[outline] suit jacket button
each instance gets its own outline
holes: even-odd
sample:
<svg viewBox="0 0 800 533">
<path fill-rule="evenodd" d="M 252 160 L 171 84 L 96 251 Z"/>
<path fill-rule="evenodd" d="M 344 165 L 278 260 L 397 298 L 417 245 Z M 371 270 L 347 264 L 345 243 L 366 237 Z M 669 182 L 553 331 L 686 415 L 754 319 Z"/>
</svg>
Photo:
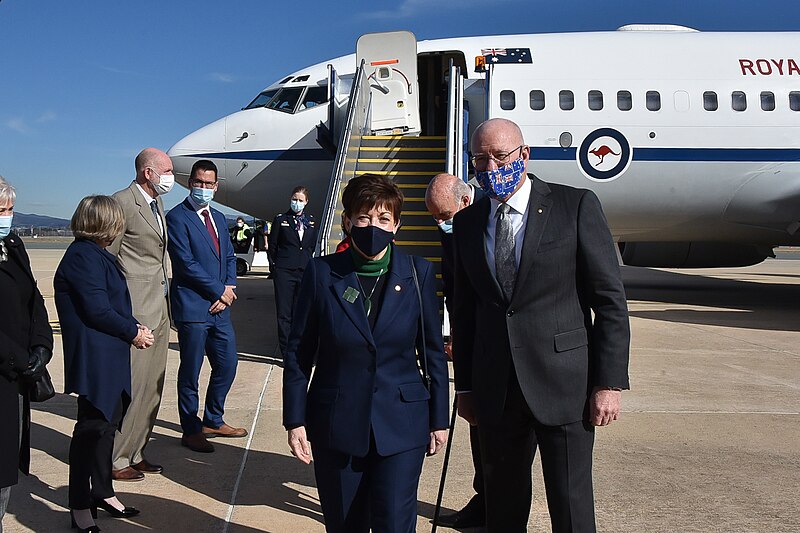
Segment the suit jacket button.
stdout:
<svg viewBox="0 0 800 533">
<path fill-rule="evenodd" d="M 162 285 L 165 285 L 165 281 L 163 279 L 161 282 Z"/>
<path fill-rule="evenodd" d="M 373 393 L 377 393 L 378 392 L 378 388 L 376 387 L 374 387 L 373 392 Z"/>
<path fill-rule="evenodd" d="M 371 345 L 367 347 L 369 352 L 374 354 L 376 350 L 374 346 Z"/>
<path fill-rule="evenodd" d="M 512 317 L 514 314 L 514 310 L 509 310 L 507 313 L 507 317 Z"/>
</svg>

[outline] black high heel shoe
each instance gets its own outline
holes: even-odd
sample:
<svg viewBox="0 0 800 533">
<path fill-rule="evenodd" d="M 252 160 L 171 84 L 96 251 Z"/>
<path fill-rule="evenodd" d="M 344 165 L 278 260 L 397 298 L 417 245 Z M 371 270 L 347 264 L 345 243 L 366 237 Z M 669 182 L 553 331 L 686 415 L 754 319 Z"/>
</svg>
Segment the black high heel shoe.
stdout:
<svg viewBox="0 0 800 533">
<path fill-rule="evenodd" d="M 101 530 L 96 524 L 87 528 L 79 528 L 76 523 L 74 517 L 73 511 L 71 509 L 70 511 L 71 525 L 72 529 L 77 529 L 81 533 L 100 533 Z M 95 519 L 96 517 L 96 508 L 92 507 L 92 514 Z"/>
<path fill-rule="evenodd" d="M 140 514 L 139 510 L 133 507 L 126 507 L 122 510 L 117 509 L 103 500 L 94 500 L 95 512 L 96 514 L 96 508 L 102 509 L 115 518 L 130 518 Z"/>
</svg>

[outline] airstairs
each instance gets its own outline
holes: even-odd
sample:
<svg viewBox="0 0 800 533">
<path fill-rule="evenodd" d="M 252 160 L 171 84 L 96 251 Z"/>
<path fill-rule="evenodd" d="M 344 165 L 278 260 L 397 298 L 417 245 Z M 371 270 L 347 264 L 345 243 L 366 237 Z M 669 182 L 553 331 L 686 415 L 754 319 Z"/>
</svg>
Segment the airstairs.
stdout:
<svg viewBox="0 0 800 533">
<path fill-rule="evenodd" d="M 412 62 L 416 69 L 416 40 L 411 58 L 404 63 L 395 61 L 369 61 L 369 57 L 360 59 L 350 92 L 345 120 L 336 133 L 337 151 L 321 225 L 317 255 L 333 253 L 337 245 L 344 237 L 341 225 L 342 211 L 341 194 L 348 181 L 358 175 L 369 173 L 390 176 L 404 193 L 404 204 L 401 216 L 401 226 L 396 236 L 395 243 L 409 253 L 424 257 L 435 264 L 440 279 L 441 249 L 436 223 L 426 208 L 424 200 L 426 189 L 432 177 L 441 172 L 447 172 L 463 178 L 465 173 L 463 91 L 463 79 L 458 67 L 451 67 L 450 78 L 447 136 L 420 136 L 416 82 L 406 89 L 404 84 L 389 85 L 385 80 L 392 76 L 385 72 L 387 64 L 408 69 Z M 406 107 L 408 117 L 398 115 L 397 110 Z M 396 102 L 396 106 L 386 106 L 387 100 Z M 416 81 L 416 71 L 410 76 Z M 382 37 L 377 42 L 386 42 Z"/>
</svg>

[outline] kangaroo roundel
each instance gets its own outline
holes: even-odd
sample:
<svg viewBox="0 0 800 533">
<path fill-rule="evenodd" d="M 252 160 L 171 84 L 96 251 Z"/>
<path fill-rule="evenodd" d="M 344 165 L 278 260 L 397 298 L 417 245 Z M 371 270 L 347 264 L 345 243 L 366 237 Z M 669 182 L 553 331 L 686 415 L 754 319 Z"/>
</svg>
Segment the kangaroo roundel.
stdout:
<svg viewBox="0 0 800 533">
<path fill-rule="evenodd" d="M 583 174 L 588 178 L 595 181 L 607 181 L 615 179 L 624 173 L 627 169 L 632 159 L 632 149 L 629 143 L 622 133 L 612 128 L 601 128 L 590 133 L 582 142 L 577 152 L 577 163 Z"/>
</svg>

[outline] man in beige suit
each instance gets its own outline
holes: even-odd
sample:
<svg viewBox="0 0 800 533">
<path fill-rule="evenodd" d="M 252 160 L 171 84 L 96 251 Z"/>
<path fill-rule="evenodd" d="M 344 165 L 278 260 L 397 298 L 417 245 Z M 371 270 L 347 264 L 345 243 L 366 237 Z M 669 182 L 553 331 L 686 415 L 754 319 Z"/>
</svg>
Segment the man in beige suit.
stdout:
<svg viewBox="0 0 800 533">
<path fill-rule="evenodd" d="M 131 356 L 131 390 L 132 400 L 123 420 L 121 433 L 117 433 L 114 444 L 112 478 L 118 481 L 138 481 L 143 479 L 145 474 L 160 474 L 163 467 L 148 462 L 144 456 L 144 450 L 150 438 L 160 405 L 164 381 L 170 331 L 170 325 L 167 293 L 171 274 L 167 250 L 167 239 L 165 217 L 161 195 L 169 192 L 174 182 L 173 165 L 167 154 L 155 148 L 146 148 L 135 159 L 136 177 L 130 186 L 113 194 L 124 211 L 126 224 L 124 233 L 107 249 L 117 257 L 119 266 L 126 277 L 132 301 L 133 313 L 139 322 L 151 329 L 155 338 L 153 346 L 144 350 L 134 350 Z"/>
</svg>

